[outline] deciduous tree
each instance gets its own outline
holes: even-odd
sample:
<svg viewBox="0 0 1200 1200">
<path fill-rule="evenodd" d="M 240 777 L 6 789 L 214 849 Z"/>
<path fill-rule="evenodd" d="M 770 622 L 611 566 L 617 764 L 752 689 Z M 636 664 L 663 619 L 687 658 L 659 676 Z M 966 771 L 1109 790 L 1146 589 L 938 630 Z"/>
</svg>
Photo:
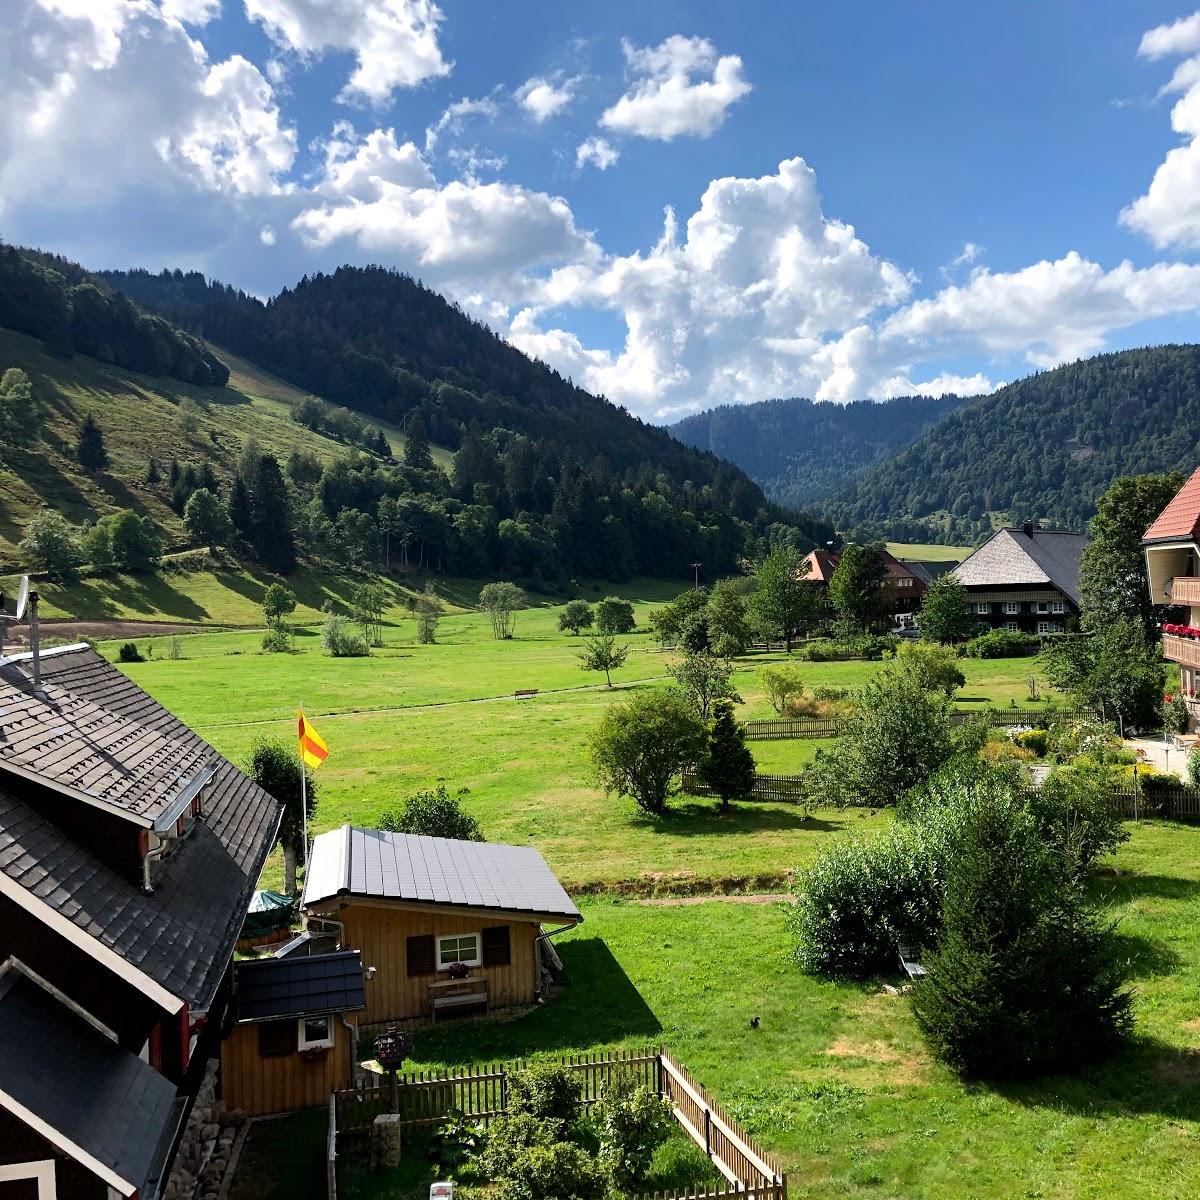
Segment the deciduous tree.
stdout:
<svg viewBox="0 0 1200 1200">
<path fill-rule="evenodd" d="M 602 599 L 596 606 L 596 626 L 601 634 L 622 634 L 631 632 L 635 627 L 634 609 L 630 601 L 612 596 Z"/>
<path fill-rule="evenodd" d="M 261 740 L 253 747 L 248 772 L 257 784 L 284 807 L 277 841 L 283 851 L 284 889 L 289 896 L 297 893 L 297 866 L 304 853 L 304 812 L 302 805 L 301 771 L 305 770 L 308 820 L 312 820 L 316 810 L 317 786 L 312 774 L 302 767 L 295 744 L 276 740 Z"/>
<path fill-rule="evenodd" d="M 975 635 L 979 621 L 971 613 L 965 588 L 953 575 L 947 573 L 932 581 L 924 594 L 918 618 L 918 623 L 922 640 L 943 643 L 958 643 Z"/>
<path fill-rule="evenodd" d="M 558 618 L 558 628 L 560 632 L 569 632 L 577 636 L 584 629 L 593 627 L 594 615 L 591 607 L 585 600 L 577 599 L 568 602 L 564 607 Z"/>
<path fill-rule="evenodd" d="M 578 655 L 582 669 L 588 671 L 603 671 L 606 676 L 607 685 L 611 687 L 611 671 L 622 667 L 627 659 L 628 647 L 616 645 L 614 635 L 610 633 L 602 633 L 584 640 L 584 648 Z"/>
<path fill-rule="evenodd" d="M 858 629 L 868 629 L 877 624 L 883 615 L 885 592 L 884 585 L 889 574 L 879 545 L 852 544 L 844 548 L 829 583 L 829 599 L 840 619 L 848 626 Z"/>
<path fill-rule="evenodd" d="M 78 577 L 78 569 L 83 559 L 77 530 L 59 513 L 49 508 L 43 508 L 29 521 L 19 547 L 29 569 L 45 572 L 52 580 L 59 582 L 72 582 Z"/>
<path fill-rule="evenodd" d="M 755 624 L 769 636 L 783 640 L 786 648 L 790 653 L 792 640 L 815 619 L 817 600 L 815 589 L 803 578 L 807 568 L 798 551 L 790 546 L 778 546 L 758 566 L 749 605 Z"/>
<path fill-rule="evenodd" d="M 490 615 L 494 637 L 498 640 L 511 639 L 515 631 L 515 613 L 526 605 L 526 595 L 523 589 L 511 582 L 494 582 L 484 586 L 480 593 L 479 602 L 481 609 Z"/>
</svg>

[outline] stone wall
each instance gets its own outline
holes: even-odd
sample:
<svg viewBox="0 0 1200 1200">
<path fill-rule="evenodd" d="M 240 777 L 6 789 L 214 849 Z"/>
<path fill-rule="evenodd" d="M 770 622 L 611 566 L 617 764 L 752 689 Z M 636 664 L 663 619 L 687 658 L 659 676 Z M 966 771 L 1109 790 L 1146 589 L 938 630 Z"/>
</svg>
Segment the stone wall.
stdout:
<svg viewBox="0 0 1200 1200">
<path fill-rule="evenodd" d="M 171 1173 L 161 1195 L 163 1200 L 217 1200 L 230 1165 L 237 1136 L 246 1122 L 245 1114 L 237 1111 L 226 1112 L 221 1101 L 216 1098 L 216 1080 L 218 1061 L 214 1058 L 209 1063 L 182 1137 Z"/>
</svg>

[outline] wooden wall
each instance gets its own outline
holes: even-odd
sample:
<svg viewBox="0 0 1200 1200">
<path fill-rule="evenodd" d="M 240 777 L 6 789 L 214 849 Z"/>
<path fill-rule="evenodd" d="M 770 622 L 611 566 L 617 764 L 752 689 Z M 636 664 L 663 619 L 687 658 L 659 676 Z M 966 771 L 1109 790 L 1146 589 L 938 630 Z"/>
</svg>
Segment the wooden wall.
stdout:
<svg viewBox="0 0 1200 1200">
<path fill-rule="evenodd" d="M 332 1020 L 335 1044 L 321 1061 L 308 1062 L 298 1053 L 263 1058 L 259 1053 L 258 1024 L 238 1024 L 221 1047 L 221 1077 L 222 1097 L 227 1109 L 240 1108 L 252 1117 L 327 1105 L 331 1089 L 349 1087 L 352 1080 L 350 1062 L 353 1037 L 335 1014 Z M 354 1025 L 355 1016 L 346 1018 Z"/>
<path fill-rule="evenodd" d="M 376 967 L 376 976 L 366 982 L 367 1010 L 359 1017 L 363 1023 L 429 1017 L 431 1013 L 428 992 L 429 983 L 448 980 L 446 972 L 410 977 L 407 972 L 406 939 L 411 936 L 477 933 L 487 926 L 507 924 L 510 930 L 510 963 L 506 966 L 470 968 L 470 977 L 488 979 L 490 1009 L 532 1004 L 540 985 L 541 968 L 535 943 L 540 929 L 536 923 L 504 921 L 493 918 L 396 908 L 354 901 L 345 903 L 335 917 L 345 925 L 346 948 L 360 950 L 363 968 Z"/>
</svg>

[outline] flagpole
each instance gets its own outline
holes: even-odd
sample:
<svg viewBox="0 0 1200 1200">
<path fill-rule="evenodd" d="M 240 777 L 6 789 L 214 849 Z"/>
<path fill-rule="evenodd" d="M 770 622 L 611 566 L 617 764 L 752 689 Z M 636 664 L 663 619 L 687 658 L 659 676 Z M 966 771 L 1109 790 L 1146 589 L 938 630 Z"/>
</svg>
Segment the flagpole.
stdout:
<svg viewBox="0 0 1200 1200">
<path fill-rule="evenodd" d="M 306 884 L 307 880 L 308 860 L 307 811 L 306 768 L 302 750 L 298 743 L 298 752 L 300 760 L 301 782 L 301 805 L 302 827 L 303 857 L 303 866 Z M 303 709 L 301 704 L 300 709 L 301 716 L 303 720 Z"/>
</svg>

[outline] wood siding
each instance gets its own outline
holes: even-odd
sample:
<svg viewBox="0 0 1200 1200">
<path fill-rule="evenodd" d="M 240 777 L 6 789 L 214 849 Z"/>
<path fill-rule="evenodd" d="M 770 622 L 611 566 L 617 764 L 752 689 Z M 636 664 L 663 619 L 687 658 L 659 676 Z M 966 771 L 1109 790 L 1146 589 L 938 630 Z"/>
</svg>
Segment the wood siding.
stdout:
<svg viewBox="0 0 1200 1200">
<path fill-rule="evenodd" d="M 406 938 L 432 935 L 436 937 L 481 932 L 485 927 L 509 924 L 511 953 L 508 965 L 471 967 L 469 976 L 488 980 L 489 1009 L 514 1007 L 533 1003 L 540 986 L 541 967 L 535 943 L 540 929 L 536 923 L 507 921 L 495 918 L 413 910 L 351 901 L 342 906 L 336 918 L 344 924 L 346 948 L 360 950 L 364 968 L 376 967 L 376 975 L 366 983 L 367 1010 L 359 1017 L 363 1023 L 431 1017 L 428 984 L 448 979 L 445 971 L 409 977 L 406 960 Z"/>
<path fill-rule="evenodd" d="M 106 1200 L 109 1190 L 106 1184 L 86 1168 L 61 1151 L 11 1113 L 0 1109 L 0 1164 L 6 1165 L 51 1160 L 55 1162 L 55 1183 L 57 1200 Z M 10 1189 L 14 1199 L 22 1190 L 16 1184 L 0 1184 L 0 1197 L 9 1200 Z"/>
<path fill-rule="evenodd" d="M 222 1097 L 227 1108 L 242 1110 L 252 1117 L 327 1105 L 331 1090 L 347 1088 L 352 1080 L 350 1058 L 353 1051 L 351 1035 L 335 1014 L 331 1020 L 335 1044 L 322 1059 L 309 1062 L 299 1052 L 263 1058 L 259 1053 L 259 1025 L 255 1023 L 237 1025 L 221 1047 L 221 1075 Z M 353 1025 L 356 1018 L 352 1015 L 347 1018 Z"/>
</svg>

